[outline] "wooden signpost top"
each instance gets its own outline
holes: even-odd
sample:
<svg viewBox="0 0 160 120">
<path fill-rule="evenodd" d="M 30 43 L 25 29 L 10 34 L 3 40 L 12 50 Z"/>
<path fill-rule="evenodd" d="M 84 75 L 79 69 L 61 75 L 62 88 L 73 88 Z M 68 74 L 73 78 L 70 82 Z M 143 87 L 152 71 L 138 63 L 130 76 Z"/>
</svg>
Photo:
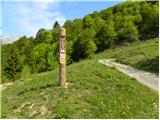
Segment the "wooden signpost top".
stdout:
<svg viewBox="0 0 160 120">
<path fill-rule="evenodd" d="M 60 32 L 61 37 L 65 37 L 66 36 L 66 32 L 65 28 L 61 28 L 61 34 Z"/>
</svg>

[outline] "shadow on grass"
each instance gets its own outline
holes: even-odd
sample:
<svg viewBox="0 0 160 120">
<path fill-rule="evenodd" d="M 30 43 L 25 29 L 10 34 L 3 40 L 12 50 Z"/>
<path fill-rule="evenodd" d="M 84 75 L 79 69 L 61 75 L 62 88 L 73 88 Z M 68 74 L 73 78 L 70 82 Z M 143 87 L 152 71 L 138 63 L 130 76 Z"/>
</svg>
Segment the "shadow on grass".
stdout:
<svg viewBox="0 0 160 120">
<path fill-rule="evenodd" d="M 156 58 L 151 59 L 147 59 L 140 61 L 136 64 L 136 68 L 151 72 L 155 73 L 159 73 L 159 56 L 154 57 Z"/>
<path fill-rule="evenodd" d="M 32 91 L 36 91 L 42 89 L 51 88 L 49 87 L 57 86 L 57 84 L 53 84 L 49 83 L 51 84 L 47 84 L 44 86 L 38 86 L 40 87 L 35 86 L 28 88 L 25 89 L 19 92 L 18 95 L 22 95 L 27 92 Z"/>
</svg>

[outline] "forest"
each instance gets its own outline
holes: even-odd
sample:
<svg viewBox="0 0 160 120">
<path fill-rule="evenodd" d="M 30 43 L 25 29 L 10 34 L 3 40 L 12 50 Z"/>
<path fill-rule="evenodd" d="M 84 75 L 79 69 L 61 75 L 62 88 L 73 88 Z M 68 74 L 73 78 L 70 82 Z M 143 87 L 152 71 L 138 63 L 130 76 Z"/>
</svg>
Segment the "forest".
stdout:
<svg viewBox="0 0 160 120">
<path fill-rule="evenodd" d="M 107 49 L 116 47 L 138 41 L 146 41 L 150 39 L 157 38 L 159 35 L 159 6 L 158 1 L 141 1 L 137 2 L 127 1 L 117 5 L 98 12 L 96 11 L 81 18 L 76 19 L 72 20 L 67 20 L 62 27 L 66 28 L 67 34 L 67 65 L 86 59 L 90 59 L 95 54 L 103 51 Z M 36 37 L 28 37 L 24 36 L 19 39 L 11 44 L 3 44 L 1 47 L 1 81 L 2 83 L 14 81 L 20 79 L 25 76 L 35 73 L 39 73 L 53 70 L 58 67 L 59 57 L 59 40 L 60 26 L 58 22 L 55 22 L 52 29 L 48 30 L 43 28 L 39 29 L 35 36 Z"/>
</svg>

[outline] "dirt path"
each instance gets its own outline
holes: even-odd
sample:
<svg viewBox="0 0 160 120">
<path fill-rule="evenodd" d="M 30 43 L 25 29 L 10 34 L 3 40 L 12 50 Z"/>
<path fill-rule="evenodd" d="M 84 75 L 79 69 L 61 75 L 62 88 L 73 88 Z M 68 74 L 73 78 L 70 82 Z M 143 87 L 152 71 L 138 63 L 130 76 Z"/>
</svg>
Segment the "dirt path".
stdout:
<svg viewBox="0 0 160 120">
<path fill-rule="evenodd" d="M 117 68 L 117 69 L 126 74 L 130 76 L 130 77 L 134 77 L 138 81 L 143 84 L 153 89 L 158 91 L 159 83 L 159 76 L 153 73 L 146 72 L 141 70 L 136 69 L 129 66 L 118 63 L 113 61 L 113 59 L 106 59 L 102 60 L 99 60 L 99 62 L 108 66 Z"/>
<path fill-rule="evenodd" d="M 0 89 L 3 90 L 7 88 L 7 87 L 12 85 L 14 83 L 3 83 L 5 84 L 0 84 Z"/>
</svg>

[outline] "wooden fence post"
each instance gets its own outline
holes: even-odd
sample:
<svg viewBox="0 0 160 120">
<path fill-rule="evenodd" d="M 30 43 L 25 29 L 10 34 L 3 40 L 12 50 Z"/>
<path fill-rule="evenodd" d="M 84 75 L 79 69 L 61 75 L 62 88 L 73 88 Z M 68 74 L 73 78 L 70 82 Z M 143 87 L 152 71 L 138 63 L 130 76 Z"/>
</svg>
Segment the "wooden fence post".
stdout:
<svg viewBox="0 0 160 120">
<path fill-rule="evenodd" d="M 65 28 L 61 28 L 60 33 L 60 47 L 59 54 L 60 60 L 59 58 L 60 62 L 59 60 L 60 68 L 59 70 L 60 74 L 59 81 L 59 85 L 64 88 L 66 88 L 67 87 L 66 82 L 66 32 Z"/>
</svg>

